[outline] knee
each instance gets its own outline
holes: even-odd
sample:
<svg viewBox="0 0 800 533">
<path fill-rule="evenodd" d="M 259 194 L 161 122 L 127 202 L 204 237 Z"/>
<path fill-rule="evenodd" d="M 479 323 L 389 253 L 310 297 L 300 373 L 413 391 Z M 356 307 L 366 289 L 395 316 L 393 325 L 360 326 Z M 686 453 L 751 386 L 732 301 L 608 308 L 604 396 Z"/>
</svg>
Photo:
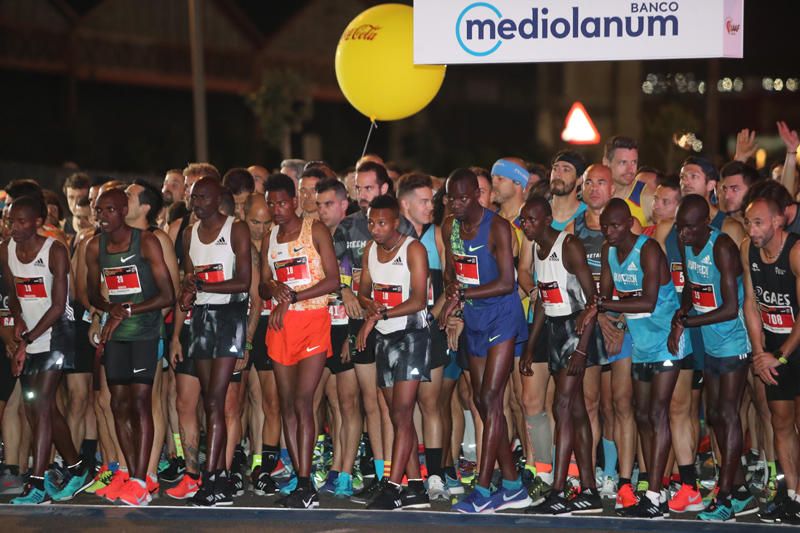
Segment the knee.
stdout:
<svg viewBox="0 0 800 533">
<path fill-rule="evenodd" d="M 481 407 L 486 412 L 494 410 L 503 410 L 503 395 L 500 389 L 494 388 L 487 388 L 480 393 L 478 400 L 478 407 L 480 411 Z"/>
<path fill-rule="evenodd" d="M 615 396 L 613 400 L 613 404 L 614 416 L 622 418 L 629 418 L 633 416 L 633 412 L 632 399 L 627 395 L 621 395 L 619 396 Z"/>
<path fill-rule="evenodd" d="M 235 398 L 225 402 L 224 413 L 226 419 L 234 419 L 240 416 L 239 402 Z"/>
<path fill-rule="evenodd" d="M 217 398 L 216 395 L 210 394 L 204 395 L 204 408 L 207 415 L 222 412 L 224 412 L 224 399 Z"/>
<path fill-rule="evenodd" d="M 312 407 L 313 399 L 302 396 L 297 396 L 292 403 L 292 407 L 296 413 L 306 413 L 312 411 Z"/>
<path fill-rule="evenodd" d="M 521 396 L 521 402 L 523 410 L 526 415 L 532 415 L 544 411 L 544 396 L 543 391 L 536 391 L 538 392 L 531 391 L 529 387 L 525 387 Z"/>
<path fill-rule="evenodd" d="M 134 413 L 140 413 L 152 411 L 152 402 L 149 393 L 145 393 L 143 394 L 139 394 L 134 397 L 132 402 L 129 402 Z"/>
<path fill-rule="evenodd" d="M 394 402 L 390 414 L 393 425 L 398 426 L 406 424 L 413 424 L 413 416 L 414 404 L 403 404 L 399 402 Z"/>
<path fill-rule="evenodd" d="M 563 394 L 558 394 L 554 400 L 553 405 L 553 414 L 557 422 L 558 421 L 563 420 L 570 416 L 572 409 L 571 402 L 569 397 Z"/>
<path fill-rule="evenodd" d="M 637 425 L 640 429 L 651 429 L 651 424 L 648 410 L 638 409 L 635 412 L 635 418 Z"/>
<path fill-rule="evenodd" d="M 110 405 L 112 412 L 118 415 L 129 411 L 129 403 L 127 395 L 119 394 L 121 395 L 112 395 L 110 399 Z"/>
<path fill-rule="evenodd" d="M 653 405 L 650 409 L 648 416 L 649 422 L 652 427 L 658 430 L 664 430 L 668 423 L 668 419 L 667 410 L 664 406 L 658 405 Z"/>
<path fill-rule="evenodd" d="M 691 409 L 691 402 L 690 398 L 685 398 L 674 395 L 670 403 L 669 412 L 670 419 L 675 419 L 688 417 Z"/>
</svg>

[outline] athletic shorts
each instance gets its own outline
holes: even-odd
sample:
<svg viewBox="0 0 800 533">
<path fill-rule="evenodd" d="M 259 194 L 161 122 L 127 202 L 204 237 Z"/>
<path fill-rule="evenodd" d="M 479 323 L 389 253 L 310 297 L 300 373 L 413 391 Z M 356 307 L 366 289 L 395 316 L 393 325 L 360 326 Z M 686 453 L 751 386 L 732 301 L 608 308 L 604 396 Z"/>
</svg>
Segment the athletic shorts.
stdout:
<svg viewBox="0 0 800 533">
<path fill-rule="evenodd" d="M 574 313 L 570 315 L 561 317 L 546 317 L 544 327 L 547 331 L 548 345 L 548 368 L 551 374 L 555 375 L 568 367 L 570 357 L 574 352 L 578 345 L 580 338 L 576 331 L 576 319 L 580 313 Z M 597 365 L 597 357 L 596 342 L 591 338 L 587 348 L 586 368 Z"/>
<path fill-rule="evenodd" d="M 158 349 L 161 338 L 144 340 L 130 341 L 120 341 L 110 340 L 106 343 L 104 352 L 105 358 L 106 379 L 109 386 L 139 384 L 152 385 L 157 371 L 161 366 L 158 359 Z"/>
<path fill-rule="evenodd" d="M 713 376 L 718 376 L 739 370 L 750 365 L 751 361 L 751 353 L 742 354 L 726 357 L 715 357 L 705 354 L 704 372 Z"/>
<path fill-rule="evenodd" d="M 5 346 L 0 341 L 0 349 L 2 350 L 2 354 L 0 354 L 0 402 L 7 402 L 13 392 L 17 379 L 11 372 L 11 362 L 9 358 L 5 356 Z"/>
<path fill-rule="evenodd" d="M 345 363 L 342 362 L 342 348 L 349 335 L 348 325 L 341 325 L 332 325 L 330 331 L 332 354 L 326 361 L 326 366 L 330 371 L 334 375 L 350 370 L 354 368 L 352 361 Z M 350 350 L 348 345 L 345 349 Z"/>
<path fill-rule="evenodd" d="M 197 305 L 193 307 L 190 326 L 191 340 L 188 352 L 188 357 L 194 359 L 243 358 L 246 340 L 247 314 L 247 301 L 218 305 Z"/>
<path fill-rule="evenodd" d="M 373 329 L 368 336 L 365 349 L 360 351 L 356 349 L 356 340 L 359 332 L 364 322 L 363 320 L 354 319 L 350 319 L 348 323 L 348 329 L 350 338 L 351 360 L 354 364 L 375 364 L 375 337 L 376 331 Z"/>
<path fill-rule="evenodd" d="M 237 383 L 237 384 L 242 382 L 243 370 L 234 370 L 231 375 L 231 378 L 230 383 Z"/>
<path fill-rule="evenodd" d="M 528 326 L 523 313 L 521 301 L 516 293 L 499 301 L 495 305 L 476 307 L 466 304 L 464 314 L 466 345 L 469 355 L 479 357 L 486 357 L 490 348 L 514 338 L 515 342 L 514 356 L 519 357 L 524 349 L 528 338 Z"/>
<path fill-rule="evenodd" d="M 375 346 L 376 368 L 379 388 L 393 387 L 395 383 L 402 381 L 411 381 L 430 382 L 430 355 L 431 339 L 427 328 L 403 330 L 387 334 L 376 333 Z"/>
<path fill-rule="evenodd" d="M 784 365 L 780 365 L 776 369 L 778 373 L 774 378 L 778 385 L 766 385 L 766 396 L 768 401 L 794 401 L 797 396 L 800 396 L 800 349 L 793 354 L 787 357 L 788 363 Z"/>
<path fill-rule="evenodd" d="M 547 363 L 549 358 L 548 329 L 547 327 L 543 325 L 533 348 L 533 363 Z"/>
<path fill-rule="evenodd" d="M 619 353 L 609 356 L 606 349 L 604 340 L 600 326 L 596 323 L 595 328 L 595 332 L 592 338 L 592 342 L 596 345 L 596 349 L 598 356 L 598 363 L 605 369 L 610 369 L 610 365 L 617 361 L 632 357 L 632 350 L 633 346 L 632 339 L 630 332 L 626 330 L 623 339 L 623 343 Z"/>
<path fill-rule="evenodd" d="M 71 369 L 74 365 L 74 351 L 68 351 L 51 350 L 49 351 L 31 354 L 31 353 L 26 354 L 26 358 L 23 369 L 22 375 L 27 376 L 33 376 L 46 371 L 58 371 Z"/>
<path fill-rule="evenodd" d="M 75 315 L 75 364 L 73 369 L 66 371 L 66 373 L 92 373 L 94 370 L 95 347 L 90 344 L 89 339 L 89 332 L 91 324 L 91 315 L 77 302 L 72 302 Z"/>
<path fill-rule="evenodd" d="M 429 328 L 431 340 L 431 369 L 434 369 L 445 366 L 450 363 L 450 358 L 448 353 L 447 340 L 447 336 L 445 331 L 440 329 L 438 323 L 434 318 L 429 323 Z"/>
<path fill-rule="evenodd" d="M 688 329 L 692 346 L 692 352 L 694 355 L 694 363 L 695 365 L 694 370 L 703 372 L 705 364 L 705 348 L 701 328 L 696 327 Z M 696 313 L 692 309 L 689 314 L 692 316 Z"/>
<path fill-rule="evenodd" d="M 284 314 L 282 330 L 268 329 L 266 336 L 266 343 L 269 348 L 269 355 L 273 362 L 287 366 L 295 365 L 305 358 L 316 355 L 324 354 L 328 357 L 332 356 L 331 341 L 331 320 L 329 310 L 325 307 L 318 309 L 297 311 L 289 310 Z"/>
<path fill-rule="evenodd" d="M 179 335 L 179 340 L 182 348 L 183 360 L 179 362 L 175 365 L 175 373 L 190 376 L 197 378 L 198 377 L 196 372 L 194 360 L 190 359 L 188 356 L 188 351 L 191 337 L 189 324 L 184 324 Z"/>
<path fill-rule="evenodd" d="M 703 387 L 703 371 L 699 370 L 694 370 L 692 382 L 692 390 L 701 390 Z M 696 366 L 696 361 L 695 364 Z"/>
<path fill-rule="evenodd" d="M 266 343 L 266 337 L 268 326 L 269 315 L 260 315 L 253 339 L 253 349 L 250 353 L 250 361 L 257 371 L 270 371 L 273 369 L 271 359 L 269 358 Z"/>
<path fill-rule="evenodd" d="M 677 370 L 678 371 L 682 369 L 682 360 L 667 360 L 662 362 L 642 363 L 632 363 L 632 376 L 634 380 L 645 382 L 651 382 L 656 374 Z"/>
<path fill-rule="evenodd" d="M 458 362 L 458 352 L 453 350 L 447 350 L 449 360 L 443 371 L 443 379 L 448 380 L 454 381 L 458 380 L 461 375 L 463 371 Z"/>
</svg>

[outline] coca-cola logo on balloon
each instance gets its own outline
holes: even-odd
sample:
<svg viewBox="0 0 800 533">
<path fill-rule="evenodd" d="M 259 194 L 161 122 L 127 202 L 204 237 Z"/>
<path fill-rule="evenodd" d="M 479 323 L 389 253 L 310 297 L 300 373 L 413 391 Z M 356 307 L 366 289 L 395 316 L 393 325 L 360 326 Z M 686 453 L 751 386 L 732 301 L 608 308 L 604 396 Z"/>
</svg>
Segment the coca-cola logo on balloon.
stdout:
<svg viewBox="0 0 800 533">
<path fill-rule="evenodd" d="M 370 41 L 374 40 L 382 26 L 371 24 L 364 24 L 346 31 L 342 40 L 365 40 Z"/>
<path fill-rule="evenodd" d="M 739 30 L 741 25 L 739 24 L 735 24 L 733 20 L 730 17 L 726 19 L 725 24 L 726 30 L 729 35 L 735 35 Z"/>
</svg>

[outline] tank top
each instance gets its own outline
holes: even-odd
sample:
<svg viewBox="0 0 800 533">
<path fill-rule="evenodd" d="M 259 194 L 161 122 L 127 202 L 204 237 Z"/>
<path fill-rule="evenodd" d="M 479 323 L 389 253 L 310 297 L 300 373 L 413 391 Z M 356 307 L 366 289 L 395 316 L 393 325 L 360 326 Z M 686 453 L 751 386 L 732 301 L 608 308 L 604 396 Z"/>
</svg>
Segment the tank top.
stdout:
<svg viewBox="0 0 800 533">
<path fill-rule="evenodd" d="M 51 248 L 55 240 L 51 237 L 47 237 L 36 256 L 30 263 L 22 263 L 17 256 L 16 249 L 16 243 L 13 239 L 9 239 L 8 250 L 8 256 L 9 268 L 14 278 L 14 285 L 24 321 L 29 329 L 34 328 L 41 318 L 52 306 L 52 287 L 54 277 L 49 266 L 49 257 Z M 52 351 L 52 326 L 26 347 L 26 352 L 31 354 Z M 66 297 L 64 321 L 73 321 L 75 317 Z M 66 289 L 69 294 L 68 283 Z"/>
<path fill-rule="evenodd" d="M 314 220 L 305 216 L 302 220 L 301 230 L 297 240 L 285 243 L 278 243 L 277 238 L 279 226 L 275 224 L 270 231 L 268 264 L 276 280 L 282 282 L 295 291 L 300 291 L 316 285 L 325 277 L 320 257 L 313 243 L 312 228 Z M 308 310 L 324 308 L 328 305 L 328 296 L 324 295 L 316 298 L 301 301 L 290 305 L 289 310 Z"/>
<path fill-rule="evenodd" d="M 794 205 L 798 208 L 796 212 L 794 219 L 789 223 L 787 223 L 785 230 L 788 232 L 795 234 L 800 234 L 800 204 L 796 203 Z"/>
<path fill-rule="evenodd" d="M 228 217 L 217 236 L 209 245 L 201 242 L 198 234 L 199 222 L 192 225 L 189 253 L 194 269 L 195 275 L 206 283 L 218 283 L 232 279 L 235 271 L 235 256 L 232 246 L 232 226 L 234 222 L 234 217 Z M 245 300 L 247 293 L 229 294 L 221 294 L 198 291 L 194 305 L 222 305 L 234 302 L 241 302 Z"/>
<path fill-rule="evenodd" d="M 800 307 L 797 297 L 796 286 L 796 278 L 791 268 L 790 259 L 790 251 L 800 237 L 793 233 L 788 233 L 782 249 L 777 259 L 772 263 L 765 263 L 761 257 L 760 250 L 750 243 L 749 256 L 749 266 L 753 287 L 761 317 L 765 339 L 766 349 L 771 351 L 779 348 L 790 334 Z"/>
<path fill-rule="evenodd" d="M 539 296 L 546 316 L 551 317 L 569 316 L 579 311 L 585 307 L 585 297 L 581 287 L 575 275 L 568 272 L 563 262 L 563 244 L 568 234 L 562 231 L 556 239 L 546 258 L 541 260 L 539 253 L 538 245 L 534 244 L 534 268 L 536 275 Z"/>
<path fill-rule="evenodd" d="M 722 304 L 721 283 L 721 275 L 714 261 L 714 246 L 720 234 L 717 229 L 711 228 L 709 238 L 699 253 L 695 254 L 690 246 L 684 246 L 687 270 L 685 274 L 692 285 L 692 298 L 693 308 L 699 313 L 706 313 L 716 309 Z M 750 344 L 746 329 L 742 310 L 744 293 L 741 274 L 736 279 L 738 308 L 737 317 L 724 322 L 706 325 L 701 328 L 706 353 L 714 357 L 727 357 L 745 354 L 750 351 Z"/>
<path fill-rule="evenodd" d="M 436 299 L 443 293 L 443 282 L 441 261 L 435 238 L 435 232 L 436 226 L 430 223 L 423 231 L 420 241 L 426 249 L 429 269 L 429 276 L 427 302 L 428 306 L 432 308 Z"/>
<path fill-rule="evenodd" d="M 671 328 L 671 321 L 679 306 L 678 296 L 671 280 L 667 282 L 660 286 L 655 307 L 651 313 L 625 313 L 627 323 L 633 342 L 632 354 L 634 363 L 647 363 L 681 359 L 686 352 L 682 341 L 678 355 L 672 355 L 666 347 Z M 641 295 L 643 285 L 644 273 L 641 263 L 641 249 L 650 238 L 641 234 L 627 257 L 620 264 L 615 246 L 609 246 L 608 261 L 613 278 L 614 286 L 620 299 Z"/>
<path fill-rule="evenodd" d="M 14 320 L 11 314 L 8 301 L 9 299 L 6 288 L 5 280 L 3 278 L 2 269 L 0 269 L 0 325 L 8 327 L 14 327 Z M 0 339 L 0 346 L 2 345 L 2 341 Z"/>
<path fill-rule="evenodd" d="M 678 241 L 677 229 L 675 224 L 673 224 L 665 239 L 665 250 L 669 268 L 673 283 L 678 294 L 682 293 L 685 283 L 683 269 L 683 260 L 680 251 L 680 247 Z"/>
<path fill-rule="evenodd" d="M 575 236 L 582 241 L 585 250 L 587 262 L 597 289 L 599 292 L 599 286 L 601 270 L 601 260 L 602 246 L 605 239 L 601 230 L 589 228 L 586 222 L 586 215 L 585 212 L 575 219 L 574 232 Z"/>
<path fill-rule="evenodd" d="M 551 223 L 551 227 L 559 231 L 563 231 L 569 223 L 576 219 L 577 217 L 585 212 L 587 208 L 586 204 L 584 202 L 580 202 L 578 207 L 576 211 L 567 219 L 563 221 L 556 221 L 554 218 Z"/>
<path fill-rule="evenodd" d="M 379 261 L 377 254 L 377 244 L 373 242 L 369 250 L 368 264 L 370 277 L 372 281 L 372 298 L 376 303 L 384 305 L 390 309 L 399 305 L 411 296 L 411 275 L 409 267 L 407 250 L 413 239 L 405 236 L 405 240 L 400 246 L 392 259 L 385 263 Z M 378 320 L 375 326 L 378 332 L 385 334 L 412 329 L 420 329 L 427 326 L 427 310 L 422 310 L 414 314 L 401 317 L 394 317 L 387 320 Z"/>
<path fill-rule="evenodd" d="M 629 207 L 632 216 L 636 218 L 640 223 L 642 227 L 648 226 L 647 221 L 643 208 L 641 207 L 642 201 L 642 193 L 646 187 L 646 183 L 638 180 L 635 180 L 630 193 L 625 200 Z"/>
<path fill-rule="evenodd" d="M 100 245 L 99 262 L 104 282 L 108 290 L 108 298 L 111 303 L 140 303 L 155 297 L 157 291 L 150 265 L 144 258 L 141 251 L 141 229 L 132 228 L 129 248 L 123 252 L 111 253 L 107 251 L 108 239 L 105 233 L 100 233 Z M 137 314 L 123 320 L 111 337 L 113 341 L 130 341 L 147 340 L 159 337 L 162 319 L 160 309 L 146 313 Z"/>
</svg>

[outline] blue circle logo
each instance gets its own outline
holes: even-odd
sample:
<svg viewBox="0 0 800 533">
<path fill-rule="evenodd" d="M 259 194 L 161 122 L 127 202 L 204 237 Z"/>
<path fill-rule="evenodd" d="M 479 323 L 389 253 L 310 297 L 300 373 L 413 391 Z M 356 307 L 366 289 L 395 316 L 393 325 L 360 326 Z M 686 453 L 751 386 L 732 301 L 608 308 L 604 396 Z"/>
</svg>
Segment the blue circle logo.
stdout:
<svg viewBox="0 0 800 533">
<path fill-rule="evenodd" d="M 499 22 L 502 18 L 502 13 L 494 6 L 486 2 L 475 2 L 464 8 L 457 18 L 455 29 L 456 38 L 461 48 L 469 54 L 478 57 L 485 57 L 495 52 L 500 46 L 502 42 L 496 34 L 484 39 L 484 30 L 483 21 L 479 19 L 467 21 L 464 28 L 462 28 L 465 16 L 472 11 L 476 15 L 487 10 L 496 16 Z M 467 40 L 473 40 L 472 30 L 477 31 L 478 37 L 478 43 L 485 43 L 491 46 L 487 49 L 478 49 L 472 48 L 465 43 L 465 38 L 461 36 L 463 32 Z M 485 21 L 491 23 L 489 20 L 484 18 Z"/>
</svg>

